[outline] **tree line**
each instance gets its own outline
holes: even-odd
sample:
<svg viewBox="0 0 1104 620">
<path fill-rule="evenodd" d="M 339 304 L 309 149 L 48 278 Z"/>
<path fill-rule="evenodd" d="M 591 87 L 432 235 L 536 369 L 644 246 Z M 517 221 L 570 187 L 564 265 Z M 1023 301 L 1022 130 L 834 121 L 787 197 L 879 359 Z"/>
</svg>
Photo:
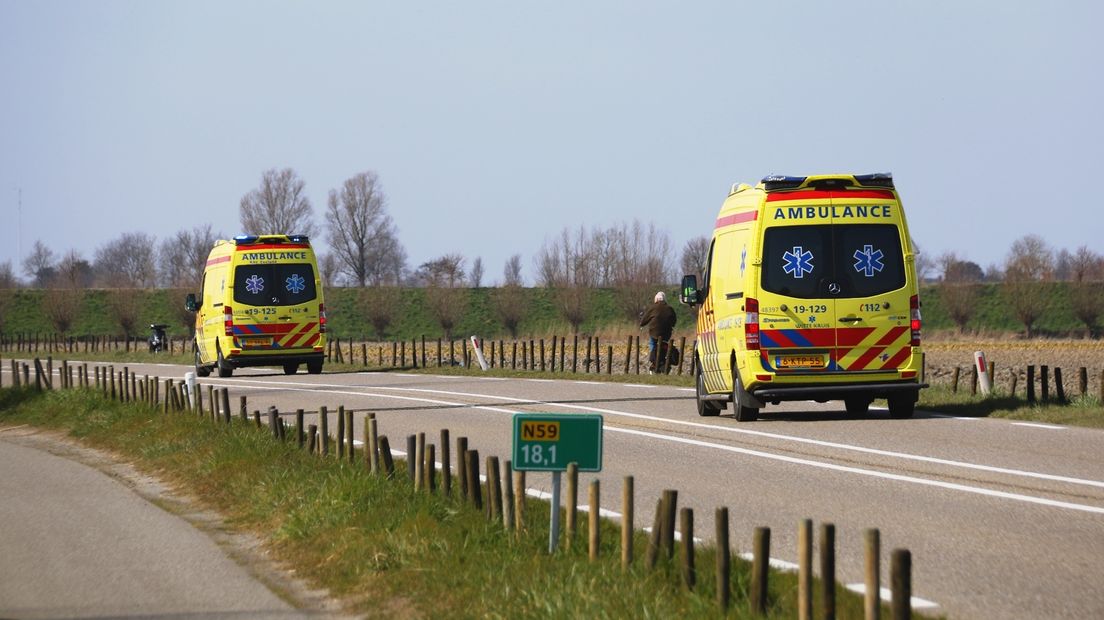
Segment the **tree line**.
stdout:
<svg viewBox="0 0 1104 620">
<path fill-rule="evenodd" d="M 368 321 L 382 334 L 393 320 L 398 303 L 393 287 L 424 287 L 427 306 L 447 336 L 467 309 L 462 289 L 483 287 L 485 274 L 483 259 L 449 252 L 411 268 L 378 174 L 372 171 L 359 172 L 328 193 L 320 231 L 302 178 L 291 168 L 265 170 L 257 187 L 243 194 L 238 208 L 243 234 L 296 233 L 310 236 L 323 231 L 330 250 L 319 254 L 319 273 L 327 286 L 350 286 L 364 289 L 360 305 Z M 636 221 L 603 228 L 567 228 L 548 238 L 532 259 L 534 284 L 551 290 L 557 311 L 575 332 L 586 319 L 596 288 L 612 289 L 617 310 L 630 322 L 650 303 L 654 291 L 668 288 L 683 274 L 701 275 L 708 257 L 710 238 L 702 235 L 686 242 L 678 253 L 678 270 L 674 270 L 676 251 L 667 233 L 653 225 Z M 0 263 L 0 292 L 22 286 L 45 289 L 44 310 L 61 333 L 69 330 L 81 290 L 92 288 L 114 289 L 109 306 L 129 334 L 137 323 L 137 303 L 130 290 L 156 288 L 194 290 L 200 283 L 207 255 L 216 240 L 226 237 L 208 224 L 182 230 L 160 241 L 144 232 L 127 232 L 99 247 L 89 259 L 74 249 L 62 254 L 38 239 L 22 262 L 23 281 L 17 277 L 10 262 Z M 976 313 L 981 284 L 999 282 L 1009 308 L 1031 336 L 1038 320 L 1053 301 L 1040 283 L 1059 281 L 1071 282 L 1070 303 L 1075 314 L 1094 335 L 1104 300 L 1104 257 L 1087 247 L 1054 250 L 1035 234 L 1014 241 L 1004 262 L 985 269 L 954 252 L 933 258 L 918 250 L 915 263 L 918 277 L 943 289 L 942 302 L 957 327 L 965 332 Z M 527 309 L 517 290 L 524 285 L 522 256 L 515 254 L 503 266 L 502 278 L 490 295 L 494 314 L 513 336 Z M 0 293 L 0 330 L 8 295 Z"/>
</svg>

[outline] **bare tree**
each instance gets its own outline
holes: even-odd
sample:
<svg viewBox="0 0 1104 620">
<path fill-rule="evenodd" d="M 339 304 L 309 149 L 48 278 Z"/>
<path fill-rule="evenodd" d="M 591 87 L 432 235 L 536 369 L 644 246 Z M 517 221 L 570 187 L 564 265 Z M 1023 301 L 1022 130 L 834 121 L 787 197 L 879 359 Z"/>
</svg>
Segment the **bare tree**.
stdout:
<svg viewBox="0 0 1104 620">
<path fill-rule="evenodd" d="M 55 276 L 51 286 L 55 288 L 87 289 L 93 286 L 95 278 L 94 267 L 76 250 L 69 250 L 57 265 Z"/>
<path fill-rule="evenodd" d="M 574 333 L 578 332 L 589 311 L 593 290 L 597 285 L 598 275 L 594 247 L 594 235 L 590 235 L 581 227 L 574 233 L 565 227 L 558 238 L 545 242 L 535 259 L 540 284 L 553 290 L 556 306 L 561 315 L 571 326 Z"/>
<path fill-rule="evenodd" d="M 1054 265 L 1053 253 L 1042 238 L 1036 235 L 1028 235 L 1014 242 L 1005 263 L 1003 289 L 1008 306 L 1023 325 L 1029 338 L 1034 335 L 1034 325 L 1052 304 L 1051 293 L 1043 283 L 1052 277 Z"/>
<path fill-rule="evenodd" d="M 711 241 L 710 236 L 699 236 L 686 242 L 683 248 L 680 261 L 681 270 L 683 275 L 695 275 L 699 282 L 702 282 Z"/>
<path fill-rule="evenodd" d="M 64 335 L 69 333 L 76 319 L 79 315 L 83 292 L 73 288 L 64 287 L 60 288 L 52 288 L 45 291 L 42 298 L 42 312 L 57 332 Z"/>
<path fill-rule="evenodd" d="M 114 288 L 150 288 L 156 284 L 155 239 L 150 235 L 139 232 L 123 234 L 118 238 L 97 249 L 93 265 L 99 282 L 104 286 Z"/>
<path fill-rule="evenodd" d="M 494 312 L 514 340 L 518 337 L 518 329 L 521 322 L 526 316 L 528 312 L 528 300 L 522 288 L 516 284 L 506 284 L 491 290 L 490 302 Z"/>
<path fill-rule="evenodd" d="M 19 283 L 14 271 L 10 260 L 0 263 L 0 289 L 16 289 Z"/>
<path fill-rule="evenodd" d="M 7 313 L 12 304 L 13 296 L 13 291 L 16 287 L 18 283 L 13 272 L 10 260 L 0 263 L 0 332 L 3 331 L 6 325 Z"/>
<path fill-rule="evenodd" d="M 469 274 L 469 280 L 472 288 L 480 288 L 482 284 L 482 280 L 484 272 L 483 262 L 481 257 L 476 257 L 473 262 Z"/>
<path fill-rule="evenodd" d="M 941 299 L 948 315 L 956 324 L 960 333 L 965 333 L 969 322 L 976 313 L 981 291 L 980 285 L 983 275 L 981 268 L 975 263 L 961 259 L 952 252 L 940 255 L 938 262 L 943 274 L 939 287 Z"/>
<path fill-rule="evenodd" d="M 1086 246 L 1081 246 L 1069 259 L 1069 276 L 1072 281 L 1070 285 L 1070 302 L 1073 313 L 1086 327 L 1090 337 L 1095 338 L 1100 336 L 1098 323 L 1101 313 L 1104 309 L 1104 258 L 1091 250 Z"/>
<path fill-rule="evenodd" d="M 287 168 L 280 170 L 273 168 L 263 173 L 260 186 L 243 196 L 240 202 L 240 220 L 243 232 L 247 234 L 302 234 L 310 236 L 314 234 L 313 211 L 309 198 L 304 194 L 305 182 L 301 180 L 293 169 Z"/>
<path fill-rule="evenodd" d="M 401 291 L 397 288 L 389 287 L 372 287 L 360 290 L 358 302 L 364 316 L 373 327 L 377 340 L 381 341 L 386 338 L 387 331 L 397 317 L 400 310 Z"/>
<path fill-rule="evenodd" d="M 936 261 L 929 257 L 927 253 L 922 251 L 919 245 L 915 240 L 910 238 L 914 257 L 914 265 L 918 284 L 922 283 L 929 278 L 936 267 Z"/>
<path fill-rule="evenodd" d="M 319 274 L 323 282 L 324 286 L 337 286 L 341 281 L 341 270 L 338 259 L 334 253 L 319 254 L 317 262 L 318 262 Z"/>
<path fill-rule="evenodd" d="M 185 307 L 184 301 L 188 293 L 195 293 L 199 290 L 196 288 L 188 287 L 186 288 L 175 288 L 165 289 L 164 293 L 167 297 L 172 320 L 178 325 L 191 333 L 195 326 L 196 313 L 189 310 Z"/>
<path fill-rule="evenodd" d="M 135 288 L 123 288 L 108 291 L 107 302 L 107 308 L 110 315 L 125 337 L 129 338 L 135 335 L 139 317 L 142 309 L 142 295 L 140 290 Z"/>
<path fill-rule="evenodd" d="M 522 267 L 520 254 L 513 254 L 507 261 L 504 268 L 504 285 L 522 286 L 523 282 L 521 273 Z"/>
<path fill-rule="evenodd" d="M 630 321 L 637 319 L 653 298 L 655 291 L 666 287 L 670 281 L 669 258 L 671 254 L 671 245 L 668 235 L 650 224 L 645 228 L 638 220 L 631 225 L 624 224 L 608 230 L 603 236 L 610 241 L 606 248 L 607 256 L 604 262 L 612 267 L 606 284 L 614 289 L 615 299 L 625 318 Z"/>
<path fill-rule="evenodd" d="M 1085 246 L 1081 246 L 1071 257 L 1069 267 L 1069 279 L 1075 282 L 1080 282 L 1104 279 L 1104 257 Z"/>
<path fill-rule="evenodd" d="M 376 172 L 368 171 L 356 175 L 346 180 L 340 190 L 330 190 L 327 211 L 328 238 L 341 270 L 360 287 L 398 283 L 406 264 L 406 254 L 398 239 L 398 232 L 386 208 L 386 197 Z"/>
<path fill-rule="evenodd" d="M 200 286 L 208 255 L 217 240 L 224 235 L 213 232 L 211 224 L 204 224 L 189 230 L 180 230 L 173 236 L 162 241 L 159 250 L 159 269 L 162 286 L 191 289 L 195 290 Z"/>
<path fill-rule="evenodd" d="M 426 305 L 444 332 L 446 338 L 451 339 L 453 330 L 464 314 L 468 299 L 468 291 L 462 288 L 464 281 L 464 257 L 458 254 L 448 254 L 422 264 L 417 271 L 416 277 L 425 287 Z"/>
<path fill-rule="evenodd" d="M 56 261 L 53 251 L 40 240 L 36 240 L 29 255 L 24 260 L 22 266 L 25 275 L 32 280 L 33 287 L 46 288 L 56 275 Z"/>
</svg>

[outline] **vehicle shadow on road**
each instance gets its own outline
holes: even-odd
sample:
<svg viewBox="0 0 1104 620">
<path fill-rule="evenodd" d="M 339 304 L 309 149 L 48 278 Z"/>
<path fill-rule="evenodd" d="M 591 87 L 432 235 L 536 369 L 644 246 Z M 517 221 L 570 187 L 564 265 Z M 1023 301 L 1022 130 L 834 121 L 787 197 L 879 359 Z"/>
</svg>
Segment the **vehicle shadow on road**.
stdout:
<svg viewBox="0 0 1104 620">
<path fill-rule="evenodd" d="M 832 411 L 817 410 L 799 411 L 760 411 L 759 420 L 767 422 L 773 421 L 782 422 L 816 422 L 831 421 L 892 420 L 887 409 L 873 408 L 865 414 L 850 414 L 844 410 Z M 926 411 L 916 410 L 913 416 L 907 419 L 918 420 L 938 420 L 947 419 L 951 414 L 938 414 Z M 734 420 L 731 414 L 724 416 Z"/>
</svg>

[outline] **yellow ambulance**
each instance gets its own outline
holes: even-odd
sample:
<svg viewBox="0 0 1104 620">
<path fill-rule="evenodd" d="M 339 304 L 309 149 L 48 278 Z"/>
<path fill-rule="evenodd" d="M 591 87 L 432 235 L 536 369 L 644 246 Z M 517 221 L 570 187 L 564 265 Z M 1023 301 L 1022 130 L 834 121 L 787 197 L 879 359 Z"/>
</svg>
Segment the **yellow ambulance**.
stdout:
<svg viewBox="0 0 1104 620">
<path fill-rule="evenodd" d="M 296 373 L 300 364 L 306 364 L 309 374 L 321 373 L 324 361 L 326 322 L 322 285 L 314 253 L 307 237 L 303 235 L 243 235 L 230 240 L 218 240 L 207 258 L 199 299 L 193 293 L 188 295 L 184 305 L 196 313 L 194 351 L 196 373 L 205 377 L 214 369 L 220 377 L 230 377 L 235 368 L 251 366 L 280 366 L 286 375 Z"/>
<path fill-rule="evenodd" d="M 692 274 L 683 278 L 680 300 L 698 308 L 695 365 L 697 411 L 702 416 L 717 415 L 732 401 L 736 420 L 752 422 L 767 403 L 796 400 L 843 400 L 848 414 L 864 415 L 875 398 L 886 398 L 892 418 L 910 418 L 922 384 L 921 314 L 913 250 L 901 204 L 890 173 L 860 175 L 768 176 L 754 187 L 744 184 L 734 185 L 715 222 L 702 283 Z"/>
</svg>

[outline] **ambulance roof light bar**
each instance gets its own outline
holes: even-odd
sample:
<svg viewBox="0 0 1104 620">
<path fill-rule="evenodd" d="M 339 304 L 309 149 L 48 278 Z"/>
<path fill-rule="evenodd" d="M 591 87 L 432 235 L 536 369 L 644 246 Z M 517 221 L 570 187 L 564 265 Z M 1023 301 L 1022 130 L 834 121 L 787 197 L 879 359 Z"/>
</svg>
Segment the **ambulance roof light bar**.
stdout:
<svg viewBox="0 0 1104 620">
<path fill-rule="evenodd" d="M 791 190 L 800 188 L 807 185 L 818 187 L 823 186 L 827 188 L 845 187 L 852 186 L 851 178 L 860 186 L 867 187 L 894 188 L 892 174 L 887 172 L 848 176 L 817 178 L 811 179 L 807 176 L 767 175 L 762 180 L 765 191 Z"/>
<path fill-rule="evenodd" d="M 306 243 L 310 241 L 307 235 L 299 234 L 293 235 L 239 235 L 234 237 L 234 241 L 235 245 L 243 245 L 252 244 L 260 242 L 267 243 L 283 243 L 289 241 L 295 243 Z"/>
</svg>

